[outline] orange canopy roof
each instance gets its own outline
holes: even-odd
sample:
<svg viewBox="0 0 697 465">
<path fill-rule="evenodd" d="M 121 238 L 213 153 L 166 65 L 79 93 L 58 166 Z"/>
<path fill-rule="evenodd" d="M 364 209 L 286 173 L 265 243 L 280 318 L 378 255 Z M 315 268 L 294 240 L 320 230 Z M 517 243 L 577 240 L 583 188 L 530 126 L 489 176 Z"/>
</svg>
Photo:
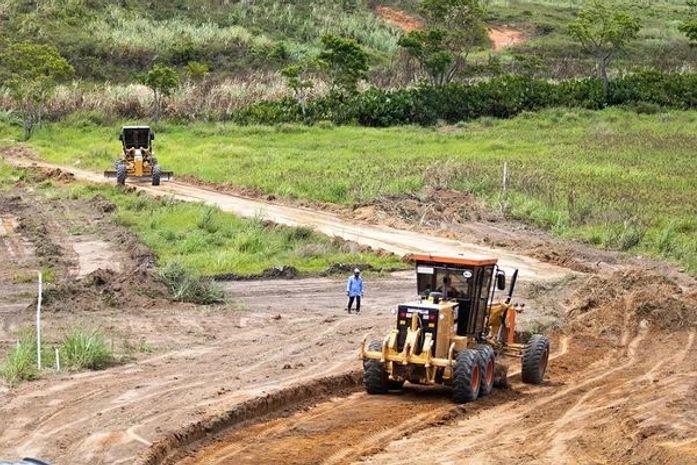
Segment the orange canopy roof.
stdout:
<svg viewBox="0 0 697 465">
<path fill-rule="evenodd" d="M 473 266 L 481 266 L 494 265 L 497 263 L 497 259 L 493 258 L 470 258 L 460 255 L 443 255 L 421 254 L 410 254 L 405 257 L 406 261 L 417 262 L 423 262 L 436 263 L 460 265 Z"/>
</svg>

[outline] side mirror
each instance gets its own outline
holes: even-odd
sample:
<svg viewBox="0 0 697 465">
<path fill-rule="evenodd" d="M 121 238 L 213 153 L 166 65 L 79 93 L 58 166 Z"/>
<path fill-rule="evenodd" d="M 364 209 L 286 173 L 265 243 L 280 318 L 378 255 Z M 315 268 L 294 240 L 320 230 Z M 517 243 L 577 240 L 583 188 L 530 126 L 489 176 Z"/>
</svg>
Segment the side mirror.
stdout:
<svg viewBox="0 0 697 465">
<path fill-rule="evenodd" d="M 150 137 L 150 139 L 151 141 L 155 139 L 155 134 L 151 132 Z"/>
<path fill-rule="evenodd" d="M 499 290 L 505 290 L 506 286 L 506 280 L 505 275 L 503 272 L 499 272 L 496 276 L 496 282 L 498 291 Z"/>
<path fill-rule="evenodd" d="M 119 138 L 119 141 L 123 142 L 123 133 L 119 133 L 118 140 Z"/>
</svg>

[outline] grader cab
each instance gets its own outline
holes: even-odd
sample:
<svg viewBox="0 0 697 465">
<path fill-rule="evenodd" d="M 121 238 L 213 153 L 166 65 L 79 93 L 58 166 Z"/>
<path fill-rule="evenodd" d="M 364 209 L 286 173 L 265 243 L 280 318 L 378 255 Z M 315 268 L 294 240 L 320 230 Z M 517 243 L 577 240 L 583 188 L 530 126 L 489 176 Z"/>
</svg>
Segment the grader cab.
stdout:
<svg viewBox="0 0 697 465">
<path fill-rule="evenodd" d="M 440 384 L 452 386 L 453 398 L 458 403 L 472 401 L 491 392 L 494 384 L 494 370 L 497 357 L 504 356 L 520 357 L 522 361 L 522 376 L 524 383 L 541 384 L 546 369 L 549 353 L 549 339 L 542 335 L 534 335 L 524 344 L 515 343 L 516 315 L 523 308 L 510 304 L 517 279 L 518 269 L 512 274 L 507 294 L 497 303 L 497 291 L 506 291 L 505 272 L 498 267 L 496 259 L 470 259 L 458 256 L 411 255 L 410 259 L 416 266 L 418 299 L 398 305 L 394 312 L 396 316 L 396 325 L 383 340 L 373 341 L 366 347 L 367 335 L 363 340 L 360 351 L 364 369 L 364 385 L 369 394 L 381 394 L 401 387 L 406 381 L 417 384 Z"/>
<path fill-rule="evenodd" d="M 106 178 L 115 178 L 118 185 L 124 185 L 127 180 L 143 180 L 150 181 L 153 186 L 158 186 L 162 180 L 169 181 L 173 176 L 172 171 L 162 171 L 154 154 L 152 142 L 155 138 L 155 134 L 149 126 L 124 126 L 118 136 L 122 144 L 122 155 L 115 163 L 115 170 L 108 170 L 104 172 Z"/>
</svg>

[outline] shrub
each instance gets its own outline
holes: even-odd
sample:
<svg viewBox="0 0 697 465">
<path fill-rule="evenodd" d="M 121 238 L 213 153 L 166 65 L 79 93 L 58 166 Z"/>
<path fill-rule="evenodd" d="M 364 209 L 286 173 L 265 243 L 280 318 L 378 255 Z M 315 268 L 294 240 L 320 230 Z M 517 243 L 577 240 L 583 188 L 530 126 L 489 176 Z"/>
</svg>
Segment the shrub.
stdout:
<svg viewBox="0 0 697 465">
<path fill-rule="evenodd" d="M 210 280 L 205 279 L 195 276 L 187 270 L 178 262 L 170 262 L 160 271 L 160 275 L 170 289 L 174 300 L 206 305 L 224 302 L 224 295 L 221 289 Z"/>
</svg>

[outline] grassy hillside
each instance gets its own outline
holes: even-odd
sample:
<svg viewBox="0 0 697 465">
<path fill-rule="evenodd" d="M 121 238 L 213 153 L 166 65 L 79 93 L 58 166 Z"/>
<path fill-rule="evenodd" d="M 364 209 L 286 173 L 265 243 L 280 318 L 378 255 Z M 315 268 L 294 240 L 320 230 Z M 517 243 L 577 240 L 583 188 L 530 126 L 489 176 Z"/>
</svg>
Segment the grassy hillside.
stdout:
<svg viewBox="0 0 697 465">
<path fill-rule="evenodd" d="M 506 120 L 483 119 L 453 127 L 430 128 L 402 127 L 381 130 L 351 127 L 330 128 L 285 126 L 275 127 L 238 127 L 227 124 L 162 125 L 158 130 L 157 155 L 166 168 L 216 183 L 228 183 L 282 196 L 348 205 L 378 199 L 384 196 L 416 193 L 426 186 L 445 187 L 473 193 L 496 209 L 504 207 L 506 214 L 550 230 L 563 237 L 577 238 L 602 247 L 643 252 L 670 258 L 697 274 L 697 177 L 693 166 L 697 116 L 696 112 L 672 112 L 647 116 L 620 110 L 591 111 L 553 110 Z M 100 171 L 108 167 L 118 152 L 117 127 L 58 125 L 43 129 L 30 144 L 45 160 L 78 165 Z M 506 195 L 501 193 L 501 171 L 506 161 L 511 172 Z M 0 138 L 11 137 L 15 129 L 0 125 Z"/>
<path fill-rule="evenodd" d="M 574 20 L 576 11 L 583 4 L 582 0 L 537 1 L 515 0 L 489 0 L 488 21 L 493 24 L 505 24 L 521 30 L 527 34 L 528 40 L 505 51 L 502 58 L 504 62 L 510 61 L 513 54 L 538 55 L 546 65 L 540 74 L 559 78 L 571 76 L 585 75 L 593 71 L 593 62 L 583 55 L 576 44 L 567 34 L 567 25 Z M 681 0 L 666 0 L 654 1 L 638 0 L 630 4 L 634 13 L 644 22 L 639 37 L 624 54 L 620 55 L 612 68 L 630 70 L 647 68 L 665 70 L 683 70 L 687 67 L 693 68 L 697 61 L 697 52 L 678 29 L 679 24 L 686 19 L 687 9 L 686 2 Z"/>
<path fill-rule="evenodd" d="M 39 0 L 32 2 L 9 0 L 0 5 L 0 40 L 26 39 L 54 44 L 74 64 L 79 78 L 99 81 L 122 82 L 132 80 L 155 61 L 181 67 L 191 60 L 207 63 L 215 73 L 243 75 L 261 71 L 276 70 L 285 64 L 317 52 L 319 37 L 328 32 L 354 37 L 370 52 L 375 70 L 372 78 L 379 82 L 390 82 L 386 75 L 405 72 L 399 62 L 397 42 L 401 30 L 387 24 L 375 14 L 376 7 L 388 5 L 414 15 L 418 2 L 414 0 L 375 1 L 355 0 L 298 0 L 291 2 L 272 0 L 224 1 L 202 0 L 144 1 L 122 0 L 118 2 L 103 0 Z M 546 73 L 553 76 L 588 74 L 593 68 L 566 35 L 566 25 L 572 20 L 581 1 L 485 0 L 488 23 L 513 26 L 525 32 L 529 42 L 506 51 L 501 59 L 505 67 L 511 63 L 512 52 L 541 54 L 547 64 Z M 672 0 L 649 1 L 639 0 L 636 7 L 645 24 L 640 39 L 622 59 L 622 67 L 657 67 L 661 69 L 682 69 L 685 62 L 691 66 L 697 61 L 697 52 L 690 48 L 677 26 L 685 17 L 686 7 L 682 1 Z M 486 61 L 489 51 L 484 51 L 477 56 Z"/>
<path fill-rule="evenodd" d="M 99 80 L 120 81 L 129 80 L 149 66 L 155 60 L 178 66 L 193 60 L 207 63 L 216 71 L 243 73 L 260 69 L 271 69 L 315 51 L 320 37 L 328 31 L 354 37 L 370 51 L 376 61 L 395 53 L 397 33 L 374 15 L 363 2 L 309 1 L 284 2 L 268 0 L 240 1 L 187 0 L 131 1 L 112 2 L 104 0 L 39 0 L 30 4 L 19 0 L 11 0 L 0 8 L 0 24 L 5 38 L 22 38 L 54 44 L 71 61 L 80 77 Z"/>
</svg>

